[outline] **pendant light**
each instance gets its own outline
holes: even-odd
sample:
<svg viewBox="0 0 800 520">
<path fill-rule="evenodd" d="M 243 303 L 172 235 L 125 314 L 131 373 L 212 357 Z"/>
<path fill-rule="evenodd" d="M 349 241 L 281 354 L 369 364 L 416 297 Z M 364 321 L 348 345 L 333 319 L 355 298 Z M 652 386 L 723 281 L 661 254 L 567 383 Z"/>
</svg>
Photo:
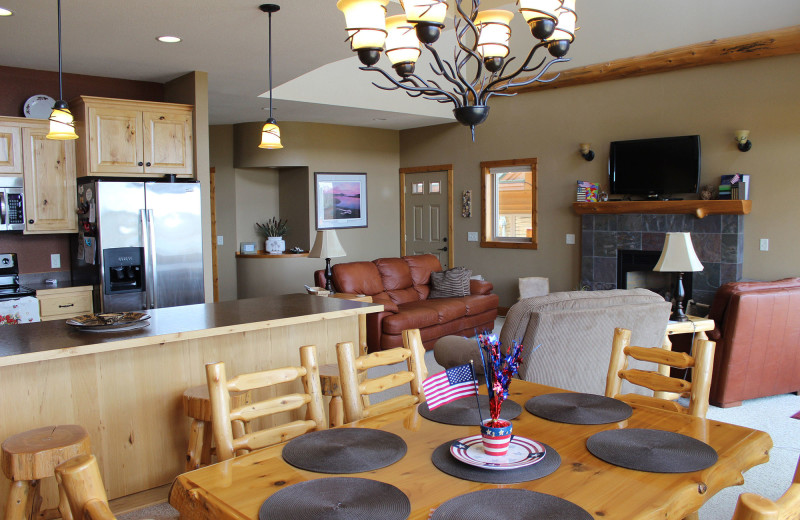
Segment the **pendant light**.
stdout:
<svg viewBox="0 0 800 520">
<path fill-rule="evenodd" d="M 272 115 L 272 65 L 271 42 L 271 19 L 272 13 L 277 12 L 281 7 L 275 4 L 263 4 L 259 7 L 261 11 L 268 13 L 269 17 L 269 103 L 269 116 L 262 128 L 261 142 L 258 148 L 273 149 L 278 149 L 283 148 L 280 139 L 280 130 L 275 121 Z"/>
<path fill-rule="evenodd" d="M 68 104 L 63 99 L 62 77 L 61 22 L 61 0 L 58 0 L 58 56 L 59 78 L 59 100 L 55 102 L 49 118 L 50 123 L 49 132 L 46 136 L 47 139 L 60 140 L 72 140 L 78 138 L 75 129 L 74 119 L 68 107 Z"/>
</svg>

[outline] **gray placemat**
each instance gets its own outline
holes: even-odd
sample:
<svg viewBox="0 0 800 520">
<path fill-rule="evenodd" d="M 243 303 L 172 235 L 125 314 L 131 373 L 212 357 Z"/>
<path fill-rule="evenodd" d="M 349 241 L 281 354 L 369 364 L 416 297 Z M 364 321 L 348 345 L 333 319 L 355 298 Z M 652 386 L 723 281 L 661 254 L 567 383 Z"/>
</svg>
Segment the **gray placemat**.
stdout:
<svg viewBox="0 0 800 520">
<path fill-rule="evenodd" d="M 537 396 L 525 402 L 525 409 L 534 415 L 549 420 L 563 423 L 587 425 L 612 423 L 622 421 L 632 416 L 632 409 L 628 404 L 613 398 L 593 394 L 579 393 L 554 393 Z"/>
<path fill-rule="evenodd" d="M 259 520 L 399 520 L 405 520 L 409 517 L 411 509 L 409 499 L 401 490 L 389 484 L 368 479 L 348 477 L 331 477 L 301 482 L 280 490 L 267 499 L 261 506 L 258 514 Z"/>
<path fill-rule="evenodd" d="M 456 497 L 440 505 L 431 516 L 429 520 L 483 520 L 501 518 L 505 520 L 528 520 L 532 519 L 541 520 L 593 520 L 592 515 L 580 507 L 571 502 L 555 496 L 522 489 L 488 489 L 470 493 Z"/>
<path fill-rule="evenodd" d="M 587 439 L 587 449 L 595 456 L 609 463 L 626 468 L 648 472 L 671 473 L 691 472 L 708 468 L 717 462 L 718 454 L 712 447 L 692 437 L 672 432 L 650 429 L 617 429 L 600 432 Z"/>
<path fill-rule="evenodd" d="M 427 403 L 419 404 L 418 411 L 421 416 L 435 422 L 454 425 L 478 425 L 481 417 L 478 412 L 476 401 L 474 397 L 467 397 L 446 404 L 436 408 L 432 411 L 428 409 Z M 515 401 L 508 399 L 502 403 L 500 418 L 510 421 L 519 417 L 523 408 Z M 479 400 L 483 419 L 489 418 L 489 396 L 479 395 Z"/>
<path fill-rule="evenodd" d="M 455 440 L 444 443 L 435 449 L 432 455 L 432 462 L 440 470 L 450 475 L 466 480 L 496 484 L 507 484 L 531 481 L 551 474 L 560 466 L 561 458 L 554 448 L 541 442 L 546 450 L 546 455 L 542 460 L 534 464 L 522 468 L 499 471 L 486 469 L 469 465 L 454 458 L 450 452 L 450 446 Z"/>
<path fill-rule="evenodd" d="M 402 438 L 392 433 L 374 429 L 362 428 L 335 428 L 308 433 L 293 439 L 283 447 L 282 456 L 286 462 L 301 469 L 323 473 L 355 473 L 375 470 L 392 464 L 402 458 L 407 450 L 407 445 Z"/>
</svg>

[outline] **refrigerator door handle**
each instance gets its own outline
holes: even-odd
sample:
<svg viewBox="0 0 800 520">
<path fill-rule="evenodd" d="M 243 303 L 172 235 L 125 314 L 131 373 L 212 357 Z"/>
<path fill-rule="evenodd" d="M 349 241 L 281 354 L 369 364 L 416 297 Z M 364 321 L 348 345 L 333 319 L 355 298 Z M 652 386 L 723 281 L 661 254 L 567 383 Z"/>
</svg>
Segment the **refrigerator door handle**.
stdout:
<svg viewBox="0 0 800 520">
<path fill-rule="evenodd" d="M 153 285 L 151 282 L 151 275 L 152 271 L 151 262 L 151 251 L 149 239 L 149 228 L 147 224 L 146 210 L 142 209 L 140 212 L 140 221 L 142 229 L 142 240 L 144 256 L 144 263 L 145 275 L 143 297 L 143 308 L 146 309 L 152 308 L 152 299 Z"/>
<path fill-rule="evenodd" d="M 150 253 L 150 262 L 152 267 L 151 274 L 152 283 L 150 292 L 152 308 L 158 308 L 158 295 L 157 291 L 158 283 L 157 266 L 155 240 L 156 242 L 153 211 L 151 208 L 147 213 L 148 234 Z"/>
</svg>

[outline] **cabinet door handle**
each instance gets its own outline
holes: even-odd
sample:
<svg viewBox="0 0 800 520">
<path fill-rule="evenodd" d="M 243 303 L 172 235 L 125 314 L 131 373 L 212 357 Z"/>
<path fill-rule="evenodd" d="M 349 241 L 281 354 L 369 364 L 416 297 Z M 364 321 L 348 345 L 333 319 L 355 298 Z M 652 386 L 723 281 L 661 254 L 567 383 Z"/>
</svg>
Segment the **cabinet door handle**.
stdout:
<svg viewBox="0 0 800 520">
<path fill-rule="evenodd" d="M 149 163 L 148 161 L 146 164 L 147 167 L 150 167 L 151 165 L 150 161 Z"/>
<path fill-rule="evenodd" d="M 29 219 L 28 223 L 30 224 L 34 224 L 34 219 Z"/>
<path fill-rule="evenodd" d="M 139 161 L 141 162 L 138 162 L 138 166 L 143 166 L 143 162 Z"/>
<path fill-rule="evenodd" d="M 74 305 L 74 303 L 69 303 L 71 304 L 62 305 L 58 305 L 59 308 L 66 308 L 73 307 Z"/>
</svg>

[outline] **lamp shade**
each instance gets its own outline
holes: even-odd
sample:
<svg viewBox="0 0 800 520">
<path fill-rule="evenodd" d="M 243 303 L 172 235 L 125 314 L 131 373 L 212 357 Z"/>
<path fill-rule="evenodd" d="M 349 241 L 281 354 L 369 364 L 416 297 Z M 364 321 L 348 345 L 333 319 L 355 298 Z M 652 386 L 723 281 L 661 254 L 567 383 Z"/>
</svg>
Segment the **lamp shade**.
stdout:
<svg viewBox="0 0 800 520">
<path fill-rule="evenodd" d="M 408 21 L 414 24 L 422 22 L 425 23 L 442 24 L 447 14 L 448 3 L 443 0 L 401 0 L 401 4 L 404 9 Z"/>
<path fill-rule="evenodd" d="M 421 53 L 419 40 L 412 24 L 408 22 L 405 16 L 401 14 L 386 18 L 386 23 L 387 35 L 385 44 L 385 48 L 386 55 L 390 60 L 393 65 L 400 63 L 416 63 Z"/>
<path fill-rule="evenodd" d="M 73 140 L 78 138 L 75 129 L 75 125 L 73 116 L 67 106 L 65 102 L 61 101 L 62 105 L 56 104 L 53 109 L 49 118 L 49 131 L 45 138 L 55 140 Z"/>
<path fill-rule="evenodd" d="M 703 266 L 696 254 L 691 241 L 690 233 L 686 232 L 672 232 L 666 234 L 665 244 L 661 256 L 653 270 L 665 272 L 688 272 L 703 271 Z"/>
<path fill-rule="evenodd" d="M 509 23 L 513 17 L 513 13 L 505 10 L 488 10 L 479 12 L 474 22 L 479 31 L 479 37 L 477 47 L 478 52 L 485 58 L 505 58 L 509 53 L 509 49 L 508 45 L 511 34 Z"/>
<path fill-rule="evenodd" d="M 280 138 L 280 130 L 274 119 L 268 119 L 262 128 L 262 132 L 261 143 L 259 144 L 259 148 L 270 149 L 279 149 L 283 148 Z"/>
<path fill-rule="evenodd" d="M 546 41 L 564 40 L 570 42 L 574 42 L 577 17 L 575 7 L 575 0 L 564 0 L 562 6 L 558 12 L 558 20 L 556 28 L 552 35 Z"/>
<path fill-rule="evenodd" d="M 349 38 L 352 50 L 369 49 L 382 49 L 386 38 L 386 24 L 385 20 L 386 6 L 389 0 L 339 0 L 336 7 L 344 13 Z"/>
<path fill-rule="evenodd" d="M 307 257 L 314 258 L 333 258 L 347 256 L 339 240 L 335 230 L 321 230 L 317 232 L 314 244 Z"/>
<path fill-rule="evenodd" d="M 554 21 L 558 20 L 558 10 L 562 5 L 562 0 L 519 0 L 518 3 L 520 12 L 523 16 L 526 22 L 537 19 L 548 18 Z"/>
</svg>

